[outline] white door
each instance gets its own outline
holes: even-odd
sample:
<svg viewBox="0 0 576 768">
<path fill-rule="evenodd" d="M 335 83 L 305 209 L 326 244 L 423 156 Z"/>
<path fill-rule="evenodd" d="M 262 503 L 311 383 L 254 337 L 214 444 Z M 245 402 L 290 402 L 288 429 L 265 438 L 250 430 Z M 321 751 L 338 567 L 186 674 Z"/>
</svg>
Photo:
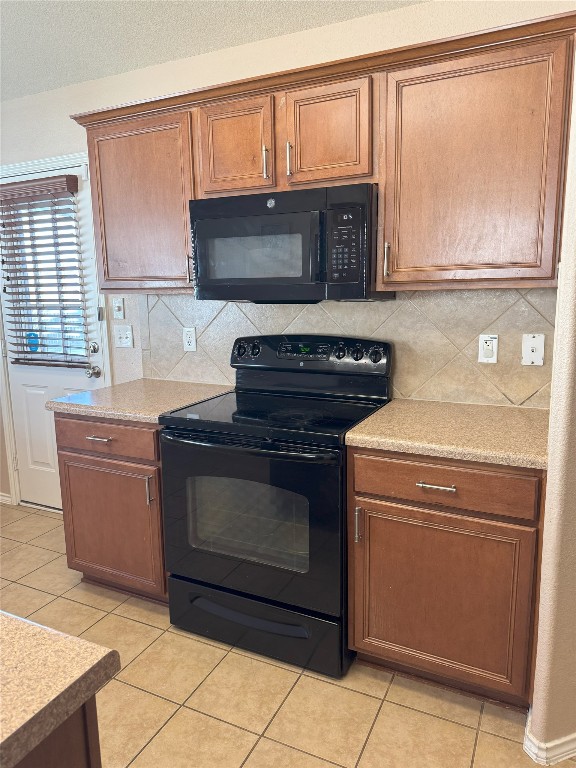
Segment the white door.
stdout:
<svg viewBox="0 0 576 768">
<path fill-rule="evenodd" d="M 104 314 L 101 310 L 102 321 L 99 316 L 97 279 L 90 202 L 89 181 L 81 177 L 86 171 L 85 167 L 67 168 L 64 173 L 78 175 L 77 212 L 82 260 L 87 339 L 97 351 L 90 353 L 85 367 L 53 367 L 49 365 L 31 365 L 14 363 L 15 351 L 9 346 L 10 308 L 4 292 L 2 304 L 3 336 L 7 341 L 7 364 L 9 391 L 1 394 L 10 398 L 16 455 L 17 481 L 20 502 L 62 509 L 53 413 L 45 409 L 46 401 L 72 393 L 102 387 L 106 382 L 107 353 Z M 99 367 L 101 375 L 88 378 L 85 369 Z M 55 173 L 43 173 L 43 177 L 59 175 Z M 4 183 L 13 179 L 2 179 Z"/>
</svg>

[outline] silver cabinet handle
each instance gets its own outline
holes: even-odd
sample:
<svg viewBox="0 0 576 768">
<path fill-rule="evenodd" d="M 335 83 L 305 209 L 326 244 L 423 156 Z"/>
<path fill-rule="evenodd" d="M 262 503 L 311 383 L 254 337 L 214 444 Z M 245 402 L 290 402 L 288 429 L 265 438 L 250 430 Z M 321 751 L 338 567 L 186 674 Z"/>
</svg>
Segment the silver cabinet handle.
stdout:
<svg viewBox="0 0 576 768">
<path fill-rule="evenodd" d="M 291 176 L 292 175 L 291 166 L 291 145 L 289 141 L 287 141 L 286 146 L 286 160 L 287 172 L 287 176 Z"/>
<path fill-rule="evenodd" d="M 388 263 L 389 265 L 390 243 L 385 241 L 384 246 L 384 257 L 383 274 L 383 278 L 386 279 L 389 275 L 389 268 Z"/>
<path fill-rule="evenodd" d="M 267 166 L 267 153 L 268 151 L 265 145 L 263 145 L 262 148 L 263 171 L 263 176 L 264 180 L 269 178 Z"/>
<path fill-rule="evenodd" d="M 114 439 L 111 437 L 100 437 L 92 435 L 93 436 L 86 436 L 85 440 L 86 439 L 92 441 L 102 442 L 107 443 L 112 441 Z"/>
<path fill-rule="evenodd" d="M 455 493 L 457 489 L 455 485 L 449 487 L 445 486 L 440 486 L 426 483 L 422 482 L 417 482 L 416 485 L 417 487 L 443 491 L 451 493 Z"/>
<path fill-rule="evenodd" d="M 354 543 L 359 543 L 361 538 L 359 520 L 362 509 L 361 507 L 356 507 L 354 514 Z"/>
<path fill-rule="evenodd" d="M 145 479 L 146 491 L 146 502 L 149 507 L 153 499 L 151 496 L 150 481 L 150 477 L 146 475 Z"/>
</svg>

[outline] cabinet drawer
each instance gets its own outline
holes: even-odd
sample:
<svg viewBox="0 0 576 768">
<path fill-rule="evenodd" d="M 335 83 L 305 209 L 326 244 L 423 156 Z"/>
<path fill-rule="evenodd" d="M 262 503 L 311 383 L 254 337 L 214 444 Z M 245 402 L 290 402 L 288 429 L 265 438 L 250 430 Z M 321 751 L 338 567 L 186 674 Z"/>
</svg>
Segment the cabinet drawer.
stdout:
<svg viewBox="0 0 576 768">
<path fill-rule="evenodd" d="M 421 462 L 362 455 L 356 455 L 354 461 L 354 489 L 356 493 L 361 493 L 409 500 L 422 504 L 439 504 L 454 508 L 535 521 L 538 514 L 539 478 L 535 476 L 511 473 L 506 471 L 489 470 L 442 465 L 426 460 Z M 439 486 L 432 488 L 426 486 Z"/>
<path fill-rule="evenodd" d="M 150 461 L 154 461 L 158 458 L 156 430 L 152 429 L 76 419 L 56 418 L 56 434 L 58 449 L 65 448 L 91 452 L 109 456 L 122 456 Z"/>
</svg>

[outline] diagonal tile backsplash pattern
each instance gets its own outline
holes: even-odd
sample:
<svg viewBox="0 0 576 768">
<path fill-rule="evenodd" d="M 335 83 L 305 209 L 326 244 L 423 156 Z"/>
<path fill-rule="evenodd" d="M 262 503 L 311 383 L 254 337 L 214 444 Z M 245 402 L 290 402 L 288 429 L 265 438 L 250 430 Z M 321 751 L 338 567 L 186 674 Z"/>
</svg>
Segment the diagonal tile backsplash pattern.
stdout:
<svg viewBox="0 0 576 768">
<path fill-rule="evenodd" d="M 234 370 L 228 365 L 233 340 L 240 336 L 286 333 L 315 333 L 368 337 L 394 344 L 394 388 L 396 397 L 500 405 L 549 406 L 556 297 L 556 289 L 502 290 L 427 291 L 398 293 L 396 300 L 383 302 L 325 302 L 315 305 L 259 305 L 238 302 L 196 301 L 190 294 L 141 296 L 138 300 L 139 329 L 143 376 L 224 384 L 234 383 Z M 528 367 L 520 365 L 522 333 L 545 333 L 545 364 L 541 367 Z M 499 334 L 499 356 L 497 365 L 478 364 L 477 360 L 478 334 Z M 185 353 L 182 348 L 182 328 L 194 326 L 197 332 L 197 351 Z"/>
</svg>

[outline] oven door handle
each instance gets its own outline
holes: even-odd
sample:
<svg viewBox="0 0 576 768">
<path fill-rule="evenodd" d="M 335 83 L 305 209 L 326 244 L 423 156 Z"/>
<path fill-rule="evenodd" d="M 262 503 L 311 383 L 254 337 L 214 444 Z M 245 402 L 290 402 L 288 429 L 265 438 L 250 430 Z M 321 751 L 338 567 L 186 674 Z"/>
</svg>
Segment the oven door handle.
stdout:
<svg viewBox="0 0 576 768">
<path fill-rule="evenodd" d="M 340 453 L 333 451 L 304 452 L 285 450 L 275 450 L 266 448 L 254 447 L 222 443 L 216 443 L 208 441 L 201 441 L 173 435 L 164 431 L 161 434 L 161 439 L 172 443 L 183 444 L 189 446 L 204 448 L 217 449 L 252 455 L 262 458 L 281 459 L 312 463 L 335 464 L 340 462 Z"/>
</svg>

